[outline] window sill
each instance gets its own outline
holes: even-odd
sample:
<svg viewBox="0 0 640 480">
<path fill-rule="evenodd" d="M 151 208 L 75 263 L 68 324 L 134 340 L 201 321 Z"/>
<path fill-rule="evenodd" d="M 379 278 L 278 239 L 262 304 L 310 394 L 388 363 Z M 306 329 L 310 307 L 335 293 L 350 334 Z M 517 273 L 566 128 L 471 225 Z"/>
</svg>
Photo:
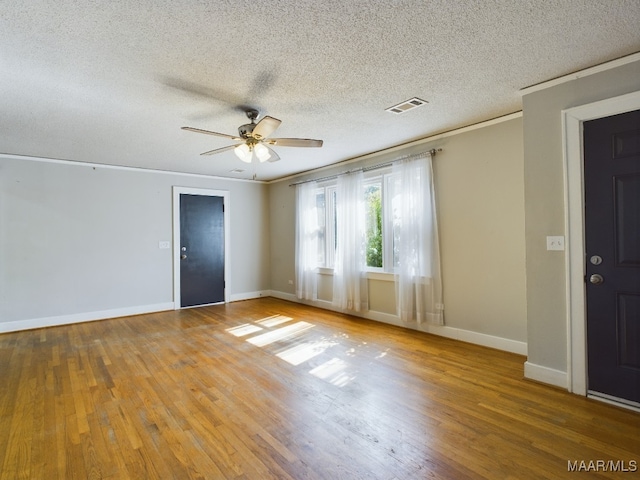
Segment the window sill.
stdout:
<svg viewBox="0 0 640 480">
<path fill-rule="evenodd" d="M 383 281 L 394 282 L 395 280 L 395 275 L 392 273 L 385 272 L 381 272 L 367 271 L 366 274 L 367 279 L 372 280 Z"/>
<path fill-rule="evenodd" d="M 367 279 L 372 280 L 392 282 L 396 281 L 395 280 L 395 275 L 392 273 L 384 272 L 366 271 L 365 274 Z M 317 273 L 321 275 L 333 276 L 334 272 L 332 268 L 320 267 L 317 269 Z"/>
</svg>

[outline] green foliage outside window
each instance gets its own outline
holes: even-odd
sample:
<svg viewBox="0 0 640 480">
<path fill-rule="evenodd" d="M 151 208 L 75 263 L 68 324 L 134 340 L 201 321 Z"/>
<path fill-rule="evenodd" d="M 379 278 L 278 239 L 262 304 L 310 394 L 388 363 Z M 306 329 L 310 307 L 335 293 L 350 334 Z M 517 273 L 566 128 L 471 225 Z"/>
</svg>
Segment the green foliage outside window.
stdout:
<svg viewBox="0 0 640 480">
<path fill-rule="evenodd" d="M 366 233 L 366 254 L 367 266 L 374 267 L 383 267 L 382 257 L 383 255 L 382 244 L 382 207 L 381 190 L 379 185 L 373 185 L 366 188 L 365 195 L 367 212 Z"/>
</svg>

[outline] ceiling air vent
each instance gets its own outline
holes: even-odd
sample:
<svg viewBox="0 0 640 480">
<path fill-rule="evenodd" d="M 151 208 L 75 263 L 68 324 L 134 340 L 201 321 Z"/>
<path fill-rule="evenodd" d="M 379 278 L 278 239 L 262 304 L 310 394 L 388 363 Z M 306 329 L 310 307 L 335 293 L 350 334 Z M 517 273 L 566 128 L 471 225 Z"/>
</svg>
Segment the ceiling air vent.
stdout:
<svg viewBox="0 0 640 480">
<path fill-rule="evenodd" d="M 384 110 L 395 114 L 401 114 L 412 109 L 419 107 L 428 103 L 428 102 L 418 98 L 414 97 L 414 98 L 410 99 L 398 104 L 388 108 Z"/>
</svg>

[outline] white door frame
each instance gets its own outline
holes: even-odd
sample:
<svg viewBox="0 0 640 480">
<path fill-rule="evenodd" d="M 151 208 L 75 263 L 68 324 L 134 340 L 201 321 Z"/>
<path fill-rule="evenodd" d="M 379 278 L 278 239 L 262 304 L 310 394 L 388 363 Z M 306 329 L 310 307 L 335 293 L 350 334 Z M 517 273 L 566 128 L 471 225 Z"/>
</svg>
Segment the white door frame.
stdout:
<svg viewBox="0 0 640 480">
<path fill-rule="evenodd" d="M 565 231 L 567 236 L 565 262 L 567 302 L 567 385 L 570 392 L 582 395 L 587 395 L 587 362 L 586 329 L 585 255 L 584 222 L 583 131 L 583 122 L 590 120 L 614 115 L 640 109 L 640 91 L 568 109 L 562 111 L 565 199 Z"/>
<path fill-rule="evenodd" d="M 225 265 L 224 278 L 225 283 L 224 296 L 224 302 L 228 304 L 229 300 L 230 284 L 229 280 L 230 264 L 230 228 L 230 210 L 229 191 L 175 186 L 173 188 L 173 255 L 174 259 L 173 266 L 173 279 L 174 291 L 173 295 L 174 305 L 174 309 L 181 309 L 180 263 L 180 195 L 185 194 L 209 196 L 223 197 L 224 213 L 224 261 Z"/>
</svg>

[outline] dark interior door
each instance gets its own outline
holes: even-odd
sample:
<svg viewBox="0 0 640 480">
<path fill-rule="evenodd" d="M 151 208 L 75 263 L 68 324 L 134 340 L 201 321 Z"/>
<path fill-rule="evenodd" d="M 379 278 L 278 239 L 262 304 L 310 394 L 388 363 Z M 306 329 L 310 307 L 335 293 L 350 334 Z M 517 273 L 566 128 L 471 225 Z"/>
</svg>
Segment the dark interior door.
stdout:
<svg viewBox="0 0 640 480">
<path fill-rule="evenodd" d="M 588 367 L 588 389 L 593 393 L 599 393 L 640 404 L 640 110 L 627 113 L 590 121 L 584 123 L 585 222 Z"/>
<path fill-rule="evenodd" d="M 180 194 L 180 285 L 181 307 L 187 307 L 224 302 L 225 277 L 224 210 L 224 197 L 215 196 Z"/>
</svg>

